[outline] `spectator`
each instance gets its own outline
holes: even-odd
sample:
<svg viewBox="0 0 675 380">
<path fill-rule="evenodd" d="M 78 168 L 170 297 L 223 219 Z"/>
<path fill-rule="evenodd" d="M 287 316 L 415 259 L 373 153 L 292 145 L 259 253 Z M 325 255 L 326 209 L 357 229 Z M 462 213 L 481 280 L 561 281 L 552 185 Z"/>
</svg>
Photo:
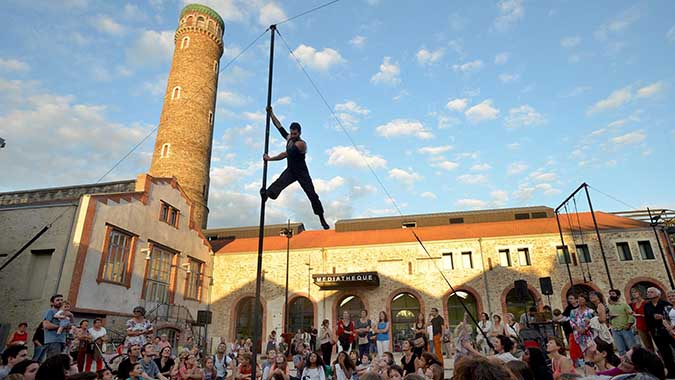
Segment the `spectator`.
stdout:
<svg viewBox="0 0 675 380">
<path fill-rule="evenodd" d="M 68 354 L 59 354 L 54 356 L 47 358 L 44 363 L 40 366 L 36 374 L 35 380 L 65 380 L 67 376 L 77 373 L 77 369 L 76 364 Z"/>
<path fill-rule="evenodd" d="M 636 328 L 643 346 L 649 350 L 654 351 L 653 341 L 646 324 L 644 308 L 647 301 L 645 301 L 642 292 L 637 288 L 631 288 L 631 297 L 633 302 L 630 305 L 636 320 Z"/>
<path fill-rule="evenodd" d="M 238 368 L 237 373 L 235 378 L 239 380 L 250 379 L 252 374 L 251 355 L 250 353 L 244 353 L 240 359 L 240 363 Z M 256 368 L 256 374 L 260 375 L 261 373 L 260 368 Z M 189 379 L 191 377 L 183 377 L 183 380 Z M 194 379 L 201 379 L 198 377 L 194 377 Z"/>
<path fill-rule="evenodd" d="M 15 345 L 19 345 L 28 346 L 28 335 L 27 331 L 28 325 L 25 321 L 18 324 L 18 329 L 12 335 L 7 345 L 10 346 Z"/>
<path fill-rule="evenodd" d="M 492 321 L 491 323 L 488 313 L 482 312 L 479 316 L 478 328 L 482 331 L 477 331 L 476 340 L 477 348 L 483 355 L 487 355 L 489 351 L 489 345 L 485 338 L 488 335 L 492 328 Z"/>
<path fill-rule="evenodd" d="M 60 310 L 63 305 L 63 296 L 59 294 L 55 294 L 50 299 L 50 309 L 44 314 L 42 323 L 44 331 L 44 349 L 46 358 L 50 358 L 60 354 L 65 350 L 66 338 L 66 334 L 57 334 L 57 330 L 59 329 L 59 319 L 55 318 L 55 314 Z"/>
<path fill-rule="evenodd" d="M 125 347 L 129 347 L 133 344 L 142 347 L 147 341 L 146 336 L 152 334 L 154 330 L 152 324 L 145 319 L 146 309 L 140 306 L 138 306 L 133 309 L 133 318 L 128 320 L 126 324 L 127 329 L 126 332 L 127 336 L 125 340 Z"/>
<path fill-rule="evenodd" d="M 104 344 L 107 340 L 107 331 L 103 326 L 103 320 L 100 318 L 95 318 L 92 327 L 88 329 L 88 335 L 90 342 L 86 350 L 85 362 L 84 367 L 84 371 L 98 371 L 104 368 L 103 357 L 103 352 L 105 352 Z"/>
<path fill-rule="evenodd" d="M 349 357 L 343 350 L 337 356 L 336 360 L 333 364 L 333 372 L 335 380 L 350 380 L 355 371 L 355 365 Z"/>
<path fill-rule="evenodd" d="M 278 353 L 275 358 L 272 366 L 269 371 L 268 377 L 262 380 L 268 380 L 280 375 L 283 380 L 289 380 L 289 369 L 287 363 L 286 358 L 283 353 Z"/>
<path fill-rule="evenodd" d="M 319 339 L 320 347 L 322 354 L 322 358 L 323 362 L 329 364 L 332 355 L 333 347 L 335 343 L 335 339 L 332 330 L 330 329 L 329 320 L 325 318 L 322 322 L 319 332 Z"/>
<path fill-rule="evenodd" d="M 34 348 L 33 359 L 41 363 L 43 360 L 46 352 L 44 350 L 44 331 L 42 323 L 38 323 L 38 325 L 33 335 L 32 340 L 34 344 Z"/>
<path fill-rule="evenodd" d="M 633 369 L 632 373 L 643 374 L 648 374 L 660 380 L 665 380 L 666 376 L 664 364 L 656 354 L 641 347 L 637 346 L 627 353 L 628 361 L 631 362 Z M 626 374 L 613 377 L 612 379 L 621 380 L 627 379 L 632 377 L 631 373 Z"/>
<path fill-rule="evenodd" d="M 515 378 L 506 368 L 503 364 L 498 364 L 482 356 L 475 355 L 473 356 L 468 356 L 459 361 L 456 365 L 453 372 L 453 380 L 515 380 Z"/>
<path fill-rule="evenodd" d="M 161 352 L 163 348 L 167 347 L 171 347 L 171 343 L 168 341 L 168 337 L 167 334 L 161 334 L 160 336 L 160 340 L 158 344 L 159 348 L 158 352 Z"/>
<path fill-rule="evenodd" d="M 443 331 L 444 319 L 440 315 L 437 308 L 431 308 L 431 315 L 432 317 L 429 323 L 432 327 L 432 336 L 434 351 L 438 358 L 443 358 L 443 355 L 441 347 L 441 340 Z"/>
<path fill-rule="evenodd" d="M 504 325 L 504 334 L 516 342 L 519 340 L 519 324 L 514 321 L 514 315 L 511 313 L 507 313 L 503 316 L 505 317 L 503 325 Z"/>
<path fill-rule="evenodd" d="M 372 323 L 370 319 L 368 319 L 368 310 L 362 310 L 359 319 L 355 322 L 355 326 L 357 335 L 357 340 L 359 357 L 369 353 L 369 348 L 370 342 L 368 336 L 372 328 Z"/>
<path fill-rule="evenodd" d="M 426 350 L 428 340 L 427 336 L 425 319 L 423 313 L 419 313 L 417 316 L 414 328 L 415 333 L 413 343 L 414 345 L 413 350 L 418 358 L 421 357 L 422 352 Z"/>
<path fill-rule="evenodd" d="M 661 299 L 661 291 L 654 287 L 647 288 L 647 297 L 650 301 L 645 304 L 645 318 L 646 324 L 654 341 L 660 355 L 667 368 L 668 377 L 675 377 L 675 359 L 673 358 L 672 349 L 675 348 L 675 341 L 666 328 L 663 322 L 667 307 L 672 306 L 671 304 Z"/>
<path fill-rule="evenodd" d="M 266 348 L 266 352 L 272 351 L 272 350 L 276 351 L 278 347 L 277 346 L 277 334 L 275 330 L 272 330 L 268 338 L 267 346 Z"/>
<path fill-rule="evenodd" d="M 127 379 L 134 367 L 139 361 L 141 353 L 141 346 L 137 344 L 131 344 L 128 348 L 127 353 L 128 357 L 119 363 L 118 367 L 118 371 L 117 376 L 121 379 Z"/>
<path fill-rule="evenodd" d="M 534 322 L 535 320 L 535 315 L 537 311 L 536 307 L 530 307 L 527 312 L 522 314 L 520 317 L 519 322 L 519 326 L 521 330 L 530 327 L 530 323 Z"/>
<path fill-rule="evenodd" d="M 97 380 L 113 380 L 113 376 L 112 372 L 108 369 L 105 369 L 97 371 Z"/>
<path fill-rule="evenodd" d="M 317 350 L 316 345 L 317 341 L 318 331 L 314 326 L 311 326 L 309 330 L 309 335 L 310 337 L 309 344 L 311 351 L 315 351 Z"/>
<path fill-rule="evenodd" d="M 562 314 L 566 318 L 562 324 L 561 323 L 566 339 L 573 339 L 569 336 L 573 333 L 573 329 L 570 323 L 569 319 L 572 311 L 578 307 L 577 297 L 573 294 L 569 294 L 567 297 L 567 304 Z"/>
<path fill-rule="evenodd" d="M 340 344 L 340 350 L 348 352 L 351 350 L 351 346 L 354 340 L 354 324 L 352 320 L 351 322 L 349 311 L 344 311 L 341 319 L 337 321 L 336 333 L 338 340 Z"/>
<path fill-rule="evenodd" d="M 143 369 L 144 375 L 154 379 L 156 378 L 160 380 L 168 380 L 165 376 L 161 374 L 160 370 L 154 360 L 155 354 L 154 347 L 154 343 L 147 343 L 141 348 L 142 358 L 140 362 Z"/>
<path fill-rule="evenodd" d="M 378 318 L 378 323 L 373 331 L 378 335 L 376 336 L 377 342 L 377 349 L 378 357 L 382 357 L 383 353 L 390 350 L 389 330 L 389 326 L 390 326 L 386 312 L 380 311 Z"/>
<path fill-rule="evenodd" d="M 493 321 L 490 329 L 488 335 L 489 337 L 494 338 L 500 335 L 505 335 L 505 331 L 501 316 L 498 314 L 493 314 L 493 318 L 492 316 Z"/>
<path fill-rule="evenodd" d="M 412 343 L 408 340 L 404 340 L 401 344 L 402 352 L 403 354 L 401 358 L 401 364 L 403 371 L 402 377 L 408 374 L 414 374 L 416 369 L 415 366 L 415 362 L 418 358 L 414 352 L 412 348 Z"/>
<path fill-rule="evenodd" d="M 620 356 L 624 355 L 626 351 L 636 345 L 635 338 L 632 329 L 632 327 L 635 322 L 632 309 L 624 302 L 620 300 L 621 292 L 617 289 L 613 289 L 609 291 L 609 297 L 608 310 L 611 323 L 613 339 Z"/>
<path fill-rule="evenodd" d="M 443 366 L 438 357 L 434 353 L 428 352 L 424 352 L 421 357 L 421 359 L 419 362 L 419 366 L 422 370 L 422 373 L 425 374 L 425 377 L 435 380 L 439 380 L 438 375 L 442 380 L 443 376 Z M 430 371 L 429 375 L 426 371 Z"/>
<path fill-rule="evenodd" d="M 3 366 L 0 370 L 0 379 L 1 379 L 7 376 L 15 365 L 27 359 L 28 353 L 28 348 L 23 345 L 13 345 L 6 348 L 2 355 L 2 362 Z"/>
<path fill-rule="evenodd" d="M 214 366 L 214 362 L 213 357 L 206 357 L 204 360 L 203 376 L 203 380 L 216 380 L 217 378 L 217 371 Z"/>
<path fill-rule="evenodd" d="M 307 364 L 303 370 L 301 378 L 303 380 L 326 380 L 323 362 L 320 356 L 317 352 L 313 352 L 308 356 Z"/>
<path fill-rule="evenodd" d="M 565 356 L 566 352 L 564 344 L 562 340 L 555 336 L 553 336 L 548 338 L 546 349 L 551 361 L 552 374 L 554 379 L 556 379 L 563 374 L 576 374 L 576 370 L 573 361 L 569 358 Z"/>
<path fill-rule="evenodd" d="M 24 380 L 35 380 L 36 374 L 38 370 L 40 365 L 37 361 L 31 360 L 26 359 L 14 365 L 9 373 L 10 374 L 18 374 L 22 375 Z"/>
<path fill-rule="evenodd" d="M 510 361 L 517 360 L 511 352 L 514 346 L 512 341 L 507 337 L 503 335 L 498 335 L 494 341 L 494 346 L 496 353 L 495 357 L 505 363 Z"/>
<path fill-rule="evenodd" d="M 226 354 L 227 348 L 226 343 L 220 343 L 217 348 L 216 354 L 213 356 L 214 366 L 217 372 L 216 376 L 216 380 L 224 380 L 227 376 L 227 368 L 231 366 L 233 360 Z M 160 359 L 164 360 L 165 362 L 172 359 L 169 357 L 168 359 L 164 359 L 162 354 Z M 164 372 L 161 367 L 160 369 L 163 373 Z M 164 353 L 165 349 L 161 351 Z M 168 350 L 169 354 L 170 356 L 170 350 Z"/>
<path fill-rule="evenodd" d="M 571 359 L 580 361 L 582 359 L 585 352 L 593 340 L 593 333 L 591 329 L 590 322 L 593 317 L 593 310 L 586 306 L 586 295 L 578 295 L 577 298 L 578 305 L 576 309 L 572 310 L 570 317 L 570 323 L 573 329 L 572 339 L 569 339 L 570 355 Z"/>
<path fill-rule="evenodd" d="M 403 372 L 404 374 L 403 368 L 397 365 L 391 365 L 387 373 L 387 376 L 389 380 L 402 380 L 403 378 Z"/>
<path fill-rule="evenodd" d="M 535 380 L 535 377 L 532 371 L 528 365 L 522 361 L 511 361 L 506 364 L 507 369 L 512 373 L 517 380 Z"/>
<path fill-rule="evenodd" d="M 144 380 L 143 375 L 143 370 L 142 366 L 139 361 L 133 365 L 128 377 L 127 380 Z"/>
<path fill-rule="evenodd" d="M 537 347 L 527 347 L 523 353 L 523 361 L 527 364 L 534 375 L 535 380 L 553 380 L 553 375 L 551 370 L 547 364 L 547 360 L 545 355 L 542 350 Z M 506 363 L 508 364 L 512 362 Z"/>
<path fill-rule="evenodd" d="M 75 356 L 77 359 L 78 370 L 81 372 L 84 371 L 85 361 L 87 356 L 91 356 L 93 352 L 93 346 L 91 337 L 88 331 L 88 320 L 81 320 L 78 328 L 74 328 L 74 335 L 75 339 L 70 346 L 76 350 Z"/>
</svg>

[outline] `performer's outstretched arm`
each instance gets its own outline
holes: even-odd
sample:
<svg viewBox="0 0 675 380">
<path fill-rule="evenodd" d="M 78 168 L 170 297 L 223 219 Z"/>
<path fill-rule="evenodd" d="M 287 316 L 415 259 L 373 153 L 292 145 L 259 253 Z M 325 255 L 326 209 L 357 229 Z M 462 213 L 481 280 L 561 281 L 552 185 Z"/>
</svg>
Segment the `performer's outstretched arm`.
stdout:
<svg viewBox="0 0 675 380">
<path fill-rule="evenodd" d="M 284 128 L 281 123 L 273 112 L 273 110 L 271 106 L 270 106 L 266 108 L 271 117 L 273 123 L 280 133 L 284 139 L 288 139 L 287 138 L 289 134 Z"/>
<path fill-rule="evenodd" d="M 266 161 L 277 161 L 285 159 L 288 155 L 287 152 L 283 152 L 279 154 L 274 156 L 270 156 L 266 154 L 263 155 L 263 160 Z"/>
</svg>

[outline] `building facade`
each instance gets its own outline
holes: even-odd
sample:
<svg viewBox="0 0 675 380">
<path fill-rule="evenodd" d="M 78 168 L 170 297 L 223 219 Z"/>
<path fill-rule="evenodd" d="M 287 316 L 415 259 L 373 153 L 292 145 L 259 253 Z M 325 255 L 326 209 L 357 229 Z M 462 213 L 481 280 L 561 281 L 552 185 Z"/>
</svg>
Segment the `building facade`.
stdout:
<svg viewBox="0 0 675 380">
<path fill-rule="evenodd" d="M 460 299 L 475 313 L 482 312 L 502 314 L 510 312 L 519 317 L 529 306 L 561 308 L 569 291 L 610 290 L 610 285 L 590 213 L 579 214 L 579 228 L 564 230 L 565 250 L 551 209 L 534 208 L 527 219 L 515 219 L 527 209 L 503 210 L 501 216 L 475 219 L 475 213 L 454 213 L 441 225 L 430 223 L 414 230 L 424 244 L 419 244 L 411 231 L 415 216 L 400 219 L 398 228 L 380 228 L 376 226 L 392 224 L 391 220 L 343 221 L 336 223 L 337 230 L 302 232 L 288 241 L 284 236 L 267 236 L 264 241 L 262 303 L 258 308 L 262 316 L 262 337 L 273 331 L 287 331 L 318 326 L 323 319 L 328 319 L 333 327 L 343 310 L 348 310 L 354 318 L 364 307 L 375 320 L 379 311 L 385 311 L 392 320 L 392 337 L 396 349 L 401 339 L 410 338 L 412 325 L 418 312 L 428 316 L 430 309 L 436 307 L 452 327 L 460 322 L 464 313 Z M 214 262 L 214 284 L 211 308 L 214 313 L 213 336 L 229 340 L 252 336 L 257 252 L 257 238 L 235 238 L 216 250 Z M 596 213 L 612 285 L 626 295 L 632 287 L 656 286 L 664 290 L 669 289 L 666 268 L 658 251 L 654 234 L 648 224 L 600 212 Z M 286 243 L 289 243 L 289 292 L 288 321 L 285 316 Z M 549 296 L 542 294 L 539 278 L 551 277 L 554 292 Z M 527 293 L 521 298 L 513 282 L 521 279 L 527 281 Z M 672 252 L 667 252 L 667 266 L 672 267 Z"/>
<path fill-rule="evenodd" d="M 0 194 L 0 246 L 7 255 L 6 260 L 45 226 L 52 226 L 0 272 L 0 281 L 4 286 L 4 306 L 0 312 L 0 321 L 5 335 L 23 321 L 28 322 L 31 329 L 35 328 L 49 306 L 49 297 L 58 293 L 71 303 L 77 320 L 100 317 L 105 319 L 107 328 L 122 335 L 126 329 L 125 324 L 135 306 L 144 306 L 148 311 L 148 318 L 174 338 L 178 332 L 184 336 L 200 334 L 191 327 L 199 310 L 207 310 L 209 301 L 208 294 L 212 264 L 212 249 L 192 216 L 193 205 L 174 178 L 156 178 L 142 174 L 137 180 Z"/>
</svg>

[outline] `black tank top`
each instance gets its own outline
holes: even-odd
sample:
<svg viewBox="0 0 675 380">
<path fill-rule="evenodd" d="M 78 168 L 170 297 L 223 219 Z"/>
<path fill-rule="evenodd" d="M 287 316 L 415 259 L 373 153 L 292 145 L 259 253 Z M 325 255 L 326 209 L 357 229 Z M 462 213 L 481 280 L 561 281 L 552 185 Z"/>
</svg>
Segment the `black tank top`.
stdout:
<svg viewBox="0 0 675 380">
<path fill-rule="evenodd" d="M 306 165 L 305 158 L 306 154 L 300 151 L 300 150 L 295 143 L 304 140 L 299 139 L 289 139 L 286 146 L 287 160 L 288 167 L 292 169 L 306 169 Z"/>
</svg>

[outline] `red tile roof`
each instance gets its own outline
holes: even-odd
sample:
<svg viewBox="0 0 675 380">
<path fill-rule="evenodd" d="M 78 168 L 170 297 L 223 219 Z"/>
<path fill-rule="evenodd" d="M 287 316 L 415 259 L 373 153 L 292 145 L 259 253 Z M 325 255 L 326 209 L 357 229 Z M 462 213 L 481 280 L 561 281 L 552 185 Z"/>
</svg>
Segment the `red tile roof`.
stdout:
<svg viewBox="0 0 675 380">
<path fill-rule="evenodd" d="M 543 218 L 541 219 L 518 220 L 510 221 L 446 225 L 429 227 L 421 227 L 414 229 L 423 242 L 430 241 L 509 236 L 516 236 L 558 233 L 556 218 Z M 320 248 L 369 245 L 416 242 L 415 238 L 410 230 L 402 229 L 389 229 L 343 232 L 337 232 L 333 230 L 305 231 L 293 237 L 291 243 L 292 249 Z M 642 228 L 649 227 L 647 223 L 627 218 L 601 212 L 595 212 L 598 226 L 601 230 Z M 582 229 L 586 231 L 594 229 L 591 213 L 578 213 L 578 221 L 576 214 L 560 214 L 560 221 L 563 231 L 578 230 L 580 224 Z M 216 254 L 257 252 L 258 238 L 248 238 L 244 239 L 236 239 L 216 250 Z M 286 238 L 281 236 L 265 237 L 264 246 L 265 251 L 286 249 Z"/>
</svg>

